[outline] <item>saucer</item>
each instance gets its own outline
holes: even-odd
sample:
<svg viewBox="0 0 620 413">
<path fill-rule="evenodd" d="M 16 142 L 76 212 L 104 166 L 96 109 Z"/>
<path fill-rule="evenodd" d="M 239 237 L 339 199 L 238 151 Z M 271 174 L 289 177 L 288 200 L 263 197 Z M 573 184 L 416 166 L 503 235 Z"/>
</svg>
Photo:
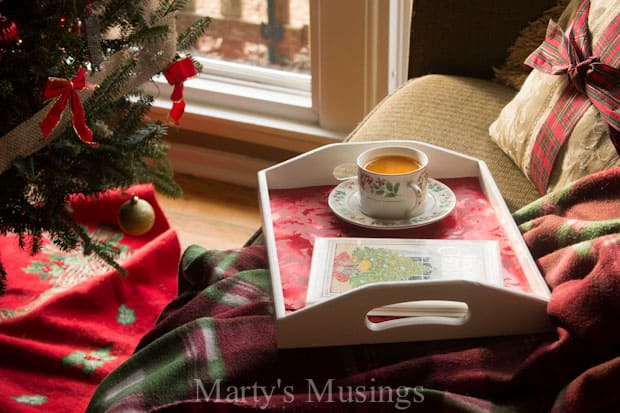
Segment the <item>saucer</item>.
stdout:
<svg viewBox="0 0 620 413">
<path fill-rule="evenodd" d="M 426 225 L 441 220 L 453 210 L 456 204 L 456 198 L 450 187 L 429 177 L 426 198 L 419 210 L 411 217 L 407 219 L 395 220 L 378 219 L 367 216 L 361 212 L 357 179 L 353 179 L 340 183 L 330 193 L 328 197 L 328 204 L 331 210 L 341 219 L 355 225 L 367 228 L 390 230 L 391 229 L 406 229 Z"/>
</svg>

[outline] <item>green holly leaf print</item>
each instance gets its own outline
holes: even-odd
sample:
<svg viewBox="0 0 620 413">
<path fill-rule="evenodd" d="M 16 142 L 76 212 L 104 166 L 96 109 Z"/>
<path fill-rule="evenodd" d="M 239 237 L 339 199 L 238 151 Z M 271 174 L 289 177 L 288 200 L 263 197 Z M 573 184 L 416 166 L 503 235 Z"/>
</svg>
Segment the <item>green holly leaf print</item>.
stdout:
<svg viewBox="0 0 620 413">
<path fill-rule="evenodd" d="M 118 357 L 109 355 L 111 347 L 108 347 L 87 353 L 78 350 L 62 358 L 62 365 L 77 366 L 82 366 L 81 370 L 87 376 L 107 362 L 112 361 Z"/>
<path fill-rule="evenodd" d="M 17 402 L 22 404 L 26 404 L 32 406 L 38 406 L 42 405 L 47 402 L 47 396 L 41 395 L 23 395 L 19 396 L 16 396 L 12 398 Z"/>
<path fill-rule="evenodd" d="M 39 274 L 40 281 L 46 280 L 51 277 L 55 278 L 62 273 L 63 269 L 62 263 L 55 262 L 41 261 L 33 261 L 29 267 L 23 268 L 24 273 L 30 273 Z"/>
<path fill-rule="evenodd" d="M 91 256 L 84 255 L 80 249 L 65 251 L 51 242 L 49 242 L 41 247 L 42 259 L 30 262 L 28 267 L 21 268 L 25 273 L 38 274 L 41 280 L 47 280 L 55 287 L 68 288 L 95 275 L 109 270 L 109 265 Z M 89 234 L 94 239 L 108 245 L 111 251 L 118 254 L 118 261 L 125 259 L 131 252 L 130 248 L 120 243 L 124 235 L 103 227 L 99 227 Z"/>
<path fill-rule="evenodd" d="M 117 318 L 117 322 L 122 325 L 129 325 L 135 323 L 136 319 L 135 312 L 134 310 L 128 307 L 123 304 L 122 303 L 119 307 Z"/>
</svg>

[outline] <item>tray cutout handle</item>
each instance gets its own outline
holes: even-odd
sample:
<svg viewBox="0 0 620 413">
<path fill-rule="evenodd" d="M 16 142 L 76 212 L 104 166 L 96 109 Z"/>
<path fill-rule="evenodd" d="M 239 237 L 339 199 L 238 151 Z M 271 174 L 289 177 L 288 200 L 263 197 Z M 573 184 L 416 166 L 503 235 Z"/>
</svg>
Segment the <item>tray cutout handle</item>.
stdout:
<svg viewBox="0 0 620 413">
<path fill-rule="evenodd" d="M 365 324 L 367 329 L 373 332 L 379 332 L 394 328 L 411 326 L 432 325 L 455 326 L 462 326 L 466 324 L 472 316 L 467 303 L 462 301 L 444 300 L 418 300 L 400 303 L 396 303 L 370 310 L 366 315 L 365 320 Z"/>
<path fill-rule="evenodd" d="M 554 327 L 546 312 L 547 299 L 507 288 L 465 280 L 431 280 L 425 281 L 392 282 L 369 284 L 349 291 L 320 303 L 316 303 L 277 319 L 277 340 L 280 348 L 306 347 L 411 341 L 421 341 L 490 336 L 517 335 L 548 331 Z M 367 315 L 371 310 L 395 303 L 425 300 L 449 301 L 467 304 L 467 315 L 463 317 L 412 317 L 390 320 L 372 324 Z"/>
</svg>

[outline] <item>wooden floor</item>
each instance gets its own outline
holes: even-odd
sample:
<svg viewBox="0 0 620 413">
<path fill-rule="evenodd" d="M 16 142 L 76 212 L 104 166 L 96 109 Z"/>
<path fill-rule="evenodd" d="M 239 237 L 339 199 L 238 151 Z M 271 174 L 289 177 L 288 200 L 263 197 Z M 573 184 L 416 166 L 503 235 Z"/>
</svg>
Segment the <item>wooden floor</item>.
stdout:
<svg viewBox="0 0 620 413">
<path fill-rule="evenodd" d="M 172 199 L 158 194 L 158 201 L 169 221 L 172 228 L 176 230 L 183 250 L 193 243 L 211 249 L 227 249 L 240 247 L 261 227 L 261 217 L 259 209 L 257 189 L 238 186 L 181 175 L 174 178 L 184 191 L 182 198 Z"/>
</svg>

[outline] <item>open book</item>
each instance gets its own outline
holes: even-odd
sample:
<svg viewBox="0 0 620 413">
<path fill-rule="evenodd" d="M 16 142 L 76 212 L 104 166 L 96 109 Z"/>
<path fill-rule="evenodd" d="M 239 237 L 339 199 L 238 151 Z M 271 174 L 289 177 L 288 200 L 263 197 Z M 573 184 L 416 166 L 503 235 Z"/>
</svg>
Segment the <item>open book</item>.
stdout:
<svg viewBox="0 0 620 413">
<path fill-rule="evenodd" d="M 498 241 L 484 240 L 447 240 L 364 238 L 317 238 L 315 241 L 307 297 L 307 304 L 313 304 L 358 287 L 371 283 L 401 281 L 421 281 L 447 279 L 461 279 L 503 286 L 503 281 Z M 426 300 L 393 304 L 372 310 L 368 315 L 375 316 L 463 316 L 467 311 L 467 303 L 451 301 Z"/>
</svg>

